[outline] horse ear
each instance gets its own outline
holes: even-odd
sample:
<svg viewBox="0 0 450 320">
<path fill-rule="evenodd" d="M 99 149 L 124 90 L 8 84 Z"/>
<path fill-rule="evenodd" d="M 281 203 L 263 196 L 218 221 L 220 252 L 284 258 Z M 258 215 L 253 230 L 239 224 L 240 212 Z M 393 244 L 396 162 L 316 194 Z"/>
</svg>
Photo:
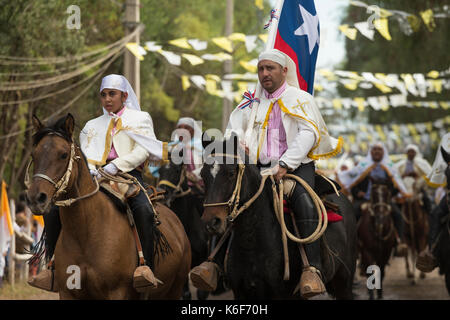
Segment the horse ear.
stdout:
<svg viewBox="0 0 450 320">
<path fill-rule="evenodd" d="M 75 123 L 74 117 L 69 113 L 67 115 L 64 123 L 64 127 L 65 131 L 69 134 L 70 137 L 72 137 L 74 129 Z"/>
<path fill-rule="evenodd" d="M 38 116 L 34 115 L 32 117 L 32 121 L 35 132 L 38 132 L 39 131 L 44 127 L 40 121 L 37 117 Z"/>
<path fill-rule="evenodd" d="M 450 155 L 441 145 L 440 150 L 445 162 L 450 163 Z"/>
</svg>

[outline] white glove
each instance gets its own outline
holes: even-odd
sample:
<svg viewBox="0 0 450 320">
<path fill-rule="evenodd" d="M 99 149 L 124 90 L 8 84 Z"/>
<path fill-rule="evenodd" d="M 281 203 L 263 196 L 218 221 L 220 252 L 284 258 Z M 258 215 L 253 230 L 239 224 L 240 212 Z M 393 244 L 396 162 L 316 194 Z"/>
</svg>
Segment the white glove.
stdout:
<svg viewBox="0 0 450 320">
<path fill-rule="evenodd" d="M 98 171 L 95 169 L 91 169 L 89 170 L 91 175 L 93 176 L 97 176 L 98 175 Z"/>
<path fill-rule="evenodd" d="M 103 168 L 105 172 L 111 175 L 116 175 L 118 172 L 118 168 L 112 163 L 110 163 L 103 167 Z"/>
</svg>

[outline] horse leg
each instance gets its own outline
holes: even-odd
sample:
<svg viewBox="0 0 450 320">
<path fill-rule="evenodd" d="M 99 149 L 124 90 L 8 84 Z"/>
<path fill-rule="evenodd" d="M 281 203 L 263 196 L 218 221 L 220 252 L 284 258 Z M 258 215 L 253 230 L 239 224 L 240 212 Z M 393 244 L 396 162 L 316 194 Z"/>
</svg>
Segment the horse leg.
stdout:
<svg viewBox="0 0 450 320">
<path fill-rule="evenodd" d="M 192 300 L 192 297 L 189 286 L 189 279 L 186 279 L 186 281 L 183 288 L 183 294 L 182 299 L 185 300 Z"/>
<path fill-rule="evenodd" d="M 409 247 L 406 256 L 404 257 L 405 261 L 406 269 L 406 275 L 408 279 L 414 278 L 414 274 L 412 273 L 411 272 L 409 262 L 409 258 L 411 253 L 411 249 Z"/>
</svg>

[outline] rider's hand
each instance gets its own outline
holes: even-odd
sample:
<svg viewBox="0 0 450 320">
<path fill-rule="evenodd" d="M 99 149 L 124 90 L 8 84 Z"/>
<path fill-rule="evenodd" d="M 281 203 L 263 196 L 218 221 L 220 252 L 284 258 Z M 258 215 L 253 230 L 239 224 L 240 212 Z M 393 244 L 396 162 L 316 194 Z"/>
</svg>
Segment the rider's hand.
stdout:
<svg viewBox="0 0 450 320">
<path fill-rule="evenodd" d="M 276 174 L 275 175 L 275 181 L 279 181 L 282 180 L 283 176 L 287 173 L 287 169 L 279 166 L 280 165 L 277 165 L 278 169 Z"/>
<path fill-rule="evenodd" d="M 118 172 L 118 168 L 112 163 L 108 163 L 110 164 L 105 165 L 103 168 L 105 172 L 111 175 L 116 175 Z"/>
<path fill-rule="evenodd" d="M 94 177 L 98 175 L 98 170 L 94 169 L 91 169 L 89 170 L 91 175 L 94 176 Z"/>
</svg>

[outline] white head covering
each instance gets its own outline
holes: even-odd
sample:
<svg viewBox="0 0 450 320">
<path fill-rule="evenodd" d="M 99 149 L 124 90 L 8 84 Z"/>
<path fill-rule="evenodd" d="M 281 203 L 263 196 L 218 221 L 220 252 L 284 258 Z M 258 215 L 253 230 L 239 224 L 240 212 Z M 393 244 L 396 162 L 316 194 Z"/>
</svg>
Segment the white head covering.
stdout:
<svg viewBox="0 0 450 320">
<path fill-rule="evenodd" d="M 114 89 L 119 90 L 123 92 L 127 92 L 128 94 L 127 100 L 125 101 L 124 105 L 130 109 L 141 110 L 137 97 L 133 89 L 128 81 L 124 76 L 115 74 L 111 74 L 106 76 L 102 79 L 100 90 L 101 93 L 103 89 Z M 104 114 L 108 114 L 108 113 L 103 107 Z"/>
<path fill-rule="evenodd" d="M 413 144 L 408 144 L 406 148 L 405 149 L 405 153 L 409 151 L 410 150 L 414 150 L 416 154 L 416 157 L 422 157 L 422 155 L 417 145 Z"/>
<path fill-rule="evenodd" d="M 260 54 L 259 59 L 258 57 L 258 62 L 264 60 L 269 60 L 278 63 L 283 67 L 287 67 L 287 72 L 286 81 L 289 85 L 294 87 L 299 88 L 299 86 L 296 69 L 297 69 L 295 62 L 288 56 L 279 50 L 277 49 L 268 49 Z"/>
<path fill-rule="evenodd" d="M 286 56 L 282 52 L 277 49 L 269 49 L 266 51 L 262 52 L 259 56 L 258 62 L 262 61 L 263 60 L 269 60 L 275 62 L 279 64 L 283 67 L 286 67 Z"/>
<path fill-rule="evenodd" d="M 433 164 L 431 172 L 425 179 L 430 186 L 436 188 L 440 186 L 444 187 L 448 182 L 446 180 L 445 171 L 447 167 L 447 163 L 444 159 L 441 151 L 441 147 L 448 153 L 450 153 L 450 131 L 443 136 L 443 137 L 437 151 L 434 163 Z"/>
<path fill-rule="evenodd" d="M 179 119 L 177 123 L 177 127 L 180 125 L 186 125 L 191 127 L 194 131 L 194 135 L 192 138 L 201 140 L 202 132 L 202 130 L 199 124 L 197 123 L 200 121 L 195 121 L 193 118 L 189 117 L 183 117 Z"/>
</svg>

